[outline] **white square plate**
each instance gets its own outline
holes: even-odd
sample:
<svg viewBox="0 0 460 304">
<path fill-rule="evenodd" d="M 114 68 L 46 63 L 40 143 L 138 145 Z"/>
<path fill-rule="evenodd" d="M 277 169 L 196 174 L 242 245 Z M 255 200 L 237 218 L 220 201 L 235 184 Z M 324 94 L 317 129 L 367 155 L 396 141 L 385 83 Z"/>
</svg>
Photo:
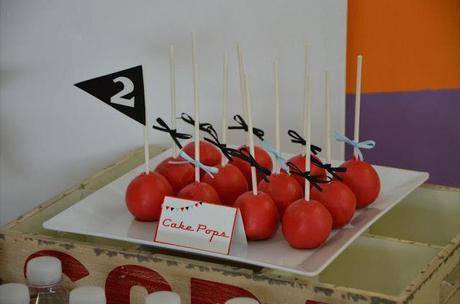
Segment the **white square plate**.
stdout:
<svg viewBox="0 0 460 304">
<path fill-rule="evenodd" d="M 322 247 L 312 250 L 300 250 L 291 248 L 282 236 L 281 229 L 270 239 L 265 241 L 249 242 L 247 248 L 233 246 L 230 255 L 225 255 L 157 243 L 153 241 L 156 227 L 156 223 L 146 223 L 135 221 L 126 208 L 124 199 L 125 190 L 132 179 L 143 171 L 145 166 L 141 165 L 110 183 L 49 220 L 43 224 L 44 228 L 52 230 L 95 236 L 141 244 L 160 248 L 164 248 L 208 256 L 286 271 L 307 276 L 316 276 L 327 266 L 354 240 L 372 224 L 410 193 L 428 179 L 428 173 L 379 166 L 375 166 L 381 180 L 381 193 L 375 202 L 368 207 L 357 211 L 350 224 L 341 229 L 333 231 L 327 241 Z M 172 153 L 168 150 L 151 159 L 152 169 Z M 341 164 L 335 161 L 335 165 Z"/>
</svg>

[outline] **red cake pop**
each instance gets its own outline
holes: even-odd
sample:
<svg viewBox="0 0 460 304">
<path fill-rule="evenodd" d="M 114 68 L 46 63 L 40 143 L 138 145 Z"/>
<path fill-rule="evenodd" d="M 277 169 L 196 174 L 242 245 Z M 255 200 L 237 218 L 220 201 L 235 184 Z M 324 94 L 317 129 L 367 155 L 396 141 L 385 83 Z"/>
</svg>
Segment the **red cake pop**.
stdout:
<svg viewBox="0 0 460 304">
<path fill-rule="evenodd" d="M 160 131 L 169 133 L 172 139 L 173 148 L 172 151 L 172 156 L 162 161 L 155 169 L 155 171 L 164 176 L 172 186 L 175 194 L 185 186 L 193 182 L 194 178 L 194 170 L 193 166 L 186 162 L 183 158 L 178 156 L 178 149 L 182 147 L 178 139 L 184 139 L 191 138 L 191 135 L 177 132 L 175 128 L 175 123 L 173 118 L 172 129 L 160 118 L 157 118 L 158 125 L 152 125 L 153 128 Z"/>
<path fill-rule="evenodd" d="M 217 167 L 219 172 L 215 174 L 213 178 L 206 174 L 203 178 L 203 182 L 207 183 L 215 189 L 219 195 L 223 204 L 228 205 L 232 205 L 238 197 L 240 195 L 248 190 L 248 184 L 245 178 L 239 169 L 231 164 L 225 164 L 227 165 Z"/>
<path fill-rule="evenodd" d="M 207 153 L 201 148 L 211 146 L 213 149 L 218 150 L 216 148 L 208 143 L 202 142 L 199 141 L 200 134 L 199 105 L 199 94 L 198 96 L 199 89 L 197 64 L 195 64 L 195 51 L 193 55 L 194 62 L 193 69 L 194 106 L 195 121 L 194 124 L 194 142 L 188 145 L 181 152 L 181 156 L 185 158 L 189 161 L 193 161 L 195 165 L 195 182 L 188 185 L 181 190 L 177 195 L 180 198 L 188 199 L 196 201 L 200 201 L 208 203 L 220 204 L 221 201 L 215 189 L 208 184 L 200 181 L 200 167 L 202 167 L 201 158 L 201 153 Z M 184 150 L 188 147 L 190 153 L 190 147 L 193 147 L 193 154 L 191 155 Z M 195 49 L 195 37 L 193 34 L 193 49 Z M 219 151 L 217 151 L 219 158 L 219 162 L 221 156 Z M 204 144 L 206 145 L 199 145 Z"/>
<path fill-rule="evenodd" d="M 213 186 L 219 195 L 223 204 L 228 205 L 232 205 L 238 197 L 240 195 L 248 190 L 248 183 L 246 179 L 239 169 L 235 166 L 226 162 L 226 158 L 222 157 L 221 165 L 217 167 L 219 171 L 212 177 L 208 175 L 203 176 L 203 181 Z M 208 141 L 212 143 L 217 147 L 222 150 L 223 154 L 228 158 L 231 159 L 231 155 L 227 152 L 226 141 L 228 99 L 228 54 L 225 52 L 224 61 L 224 83 L 223 96 L 222 127 L 222 142 L 220 142 L 219 137 L 216 130 L 210 125 L 206 128 L 206 132 L 213 138 L 204 138 Z"/>
<path fill-rule="evenodd" d="M 210 185 L 204 182 L 193 182 L 182 189 L 177 195 L 178 198 L 189 199 L 189 200 L 200 201 L 208 203 L 217 204 L 221 204 L 220 198 L 216 190 Z"/>
<path fill-rule="evenodd" d="M 328 210 L 332 216 L 333 224 L 333 228 L 339 228 L 349 223 L 349 222 L 354 214 L 356 206 L 356 197 L 349 187 L 342 183 L 336 180 L 334 180 L 329 183 L 323 184 L 321 185 L 322 191 L 321 191 L 314 187 L 311 188 L 311 197 L 313 200 L 320 201 Z"/>
<path fill-rule="evenodd" d="M 220 198 L 216 190 L 210 185 L 205 182 L 200 182 L 200 165 L 201 167 L 200 159 L 200 155 L 194 152 L 195 158 L 193 159 L 186 154 L 185 152 L 181 152 L 183 157 L 187 157 L 189 161 L 195 162 L 194 175 L 195 181 L 187 185 L 178 192 L 177 197 L 190 200 L 206 202 L 207 203 L 220 204 L 221 202 Z M 194 133 L 197 134 L 198 130 Z"/>
<path fill-rule="evenodd" d="M 169 60 L 170 66 L 170 86 L 171 98 L 170 102 L 171 106 L 171 129 L 161 118 L 157 118 L 158 126 L 154 125 L 153 128 L 160 131 L 169 133 L 172 140 L 172 156 L 164 160 L 156 167 L 155 171 L 163 175 L 169 182 L 173 188 L 174 192 L 177 193 L 184 187 L 194 181 L 194 168 L 190 163 L 184 162 L 183 158 L 179 157 L 178 150 L 182 148 L 181 144 L 178 139 L 188 139 L 192 137 L 191 135 L 177 132 L 176 127 L 176 88 L 175 65 L 175 50 L 173 45 L 170 46 Z"/>
<path fill-rule="evenodd" d="M 238 197 L 233 206 L 240 209 L 247 239 L 250 240 L 262 240 L 270 238 L 277 230 L 279 220 L 279 216 L 276 204 L 275 203 L 268 194 L 260 191 L 255 195 L 252 191 L 248 191 Z"/>
<path fill-rule="evenodd" d="M 256 169 L 253 165 L 250 169 L 251 176 L 252 190 L 244 193 L 238 197 L 234 204 L 234 206 L 240 209 L 247 239 L 250 240 L 263 240 L 271 237 L 276 232 L 279 220 L 278 210 L 276 205 L 269 195 L 263 192 L 259 192 L 257 188 Z M 247 108 L 248 124 L 249 130 L 253 130 L 252 123 L 252 114 L 251 99 L 249 93 L 249 87 L 247 77 L 245 75 L 246 110 Z M 253 158 L 255 154 L 253 132 L 247 132 L 249 140 L 249 152 Z"/>
<path fill-rule="evenodd" d="M 194 179 L 194 170 L 193 166 L 189 163 L 181 163 L 184 161 L 179 157 L 175 158 L 173 157 L 169 157 L 161 162 L 155 169 L 155 171 L 165 177 L 173 188 L 174 193 L 177 193 L 183 188 L 187 185 L 193 183 Z"/>
<path fill-rule="evenodd" d="M 297 155 L 292 157 L 287 161 L 292 163 L 301 170 L 305 172 L 305 154 L 299 154 Z M 321 176 L 326 175 L 326 173 L 325 169 L 320 167 L 313 162 L 311 164 L 311 174 L 309 175 L 316 176 Z M 305 185 L 305 181 L 303 177 L 295 175 L 293 175 L 293 176 L 302 187 L 303 189 Z M 320 159 L 316 156 L 312 154 L 311 153 L 311 157 L 315 159 L 319 162 L 321 163 Z"/>
<path fill-rule="evenodd" d="M 255 145 L 255 160 L 263 167 L 270 171 L 273 169 L 273 165 L 272 160 L 269 154 L 263 149 Z M 249 163 L 241 159 L 235 157 L 231 162 L 231 164 L 237 167 L 242 173 L 248 182 L 249 186 L 251 186 L 251 167 Z M 262 173 L 257 172 L 257 181 L 259 182 L 263 177 Z M 237 149 L 242 149 L 242 148 L 247 150 L 249 148 L 246 146 L 242 146 Z"/>
<path fill-rule="evenodd" d="M 171 186 L 165 177 L 155 172 L 151 172 L 149 166 L 149 158 L 148 129 L 147 124 L 144 124 L 144 156 L 145 170 L 131 181 L 126 190 L 125 197 L 125 202 L 130 213 L 134 216 L 136 220 L 143 221 L 155 221 L 159 219 L 161 212 L 161 206 L 166 195 L 171 197 L 174 193 Z"/>
<path fill-rule="evenodd" d="M 352 160 L 344 162 L 341 166 L 347 168 L 346 172 L 340 173 L 341 172 L 336 173 L 342 178 L 344 183 L 352 190 L 355 195 L 357 200 L 356 204 L 358 208 L 363 208 L 369 205 L 376 200 L 380 192 L 380 180 L 378 174 L 370 163 L 360 160 L 353 156 Z"/>
<path fill-rule="evenodd" d="M 333 221 L 333 228 L 338 228 L 347 224 L 351 219 L 355 211 L 356 205 L 356 198 L 353 192 L 344 184 L 336 180 L 331 180 L 333 181 L 321 185 L 321 190 L 315 186 L 311 190 L 311 198 L 314 200 L 320 201 L 328 210 L 331 214 Z M 330 93 L 329 85 L 330 81 L 329 72 L 326 70 L 325 77 L 325 110 L 326 115 L 325 119 L 326 123 L 326 152 L 326 161 L 329 165 L 325 167 L 331 174 L 336 175 L 339 168 L 333 168 L 331 164 L 331 132 L 330 97 L 329 99 Z"/>
<path fill-rule="evenodd" d="M 319 202 L 315 200 L 310 200 L 310 184 L 308 176 L 305 175 L 304 183 L 305 197 L 294 202 L 285 211 L 282 221 L 282 230 L 285 238 L 292 247 L 300 249 L 312 249 L 321 246 L 327 239 L 330 234 L 332 227 L 332 217 L 328 210 Z M 307 172 L 312 171 L 310 161 L 311 139 L 311 100 L 310 95 L 305 94 L 304 119 L 304 135 L 306 139 L 306 144 L 304 148 L 305 161 L 304 170 Z M 305 87 L 311 87 L 311 78 L 307 77 L 308 69 L 308 50 L 306 46 L 305 51 Z M 314 175 L 310 172 L 310 176 Z"/>
<path fill-rule="evenodd" d="M 300 199 L 289 205 L 285 212 L 282 221 L 282 229 L 284 236 L 288 242 L 293 248 L 302 249 L 312 249 L 321 246 L 327 239 L 331 231 L 333 222 L 332 217 L 328 210 L 320 202 L 313 200 L 307 201 L 303 199 Z"/>
<path fill-rule="evenodd" d="M 303 197 L 303 192 L 302 188 L 293 176 L 292 176 L 282 172 L 277 174 L 273 174 L 268 177 L 268 181 L 262 180 L 258 185 L 260 190 L 268 194 L 273 200 L 276 204 L 280 215 L 282 217 L 286 209 L 290 204 L 299 199 Z"/>
<path fill-rule="evenodd" d="M 261 147 L 255 146 L 255 150 L 253 156 L 258 164 L 270 171 L 272 170 L 273 166 L 272 160 L 269 154 Z M 240 115 L 236 115 L 232 118 L 240 125 L 238 126 L 231 126 L 227 129 L 239 129 L 244 130 L 248 134 L 250 133 L 257 136 L 263 142 L 264 131 L 260 129 L 256 128 L 250 128 L 248 125 Z M 242 159 L 234 158 L 231 163 L 240 169 L 240 170 L 246 178 L 251 188 L 251 171 L 249 163 Z M 242 150 L 249 151 L 247 145 L 243 145 L 238 148 L 238 150 Z M 263 174 L 257 173 L 257 181 L 259 181 L 263 178 Z M 243 108 L 245 101 L 243 98 Z M 247 113 L 247 110 L 244 111 Z"/>
<path fill-rule="evenodd" d="M 130 213 L 134 216 L 136 220 L 143 221 L 155 221 L 159 219 L 161 211 L 161 206 L 165 196 L 173 196 L 173 189 L 167 180 L 161 175 L 154 172 L 150 172 L 147 174 L 143 172 L 131 181 L 127 188 L 125 198 L 126 204 Z"/>
<path fill-rule="evenodd" d="M 205 165 L 210 166 L 218 166 L 221 162 L 221 155 L 219 150 L 211 144 L 203 141 L 200 141 L 199 140 L 199 130 L 202 130 L 205 124 L 201 124 L 198 116 L 199 108 L 198 69 L 197 70 L 198 65 L 196 61 L 196 37 L 194 33 L 192 35 L 192 57 L 193 79 L 194 94 L 195 110 L 195 115 L 194 119 L 187 114 L 182 112 L 181 119 L 184 121 L 194 126 L 195 132 L 194 138 L 199 141 L 199 143 L 199 153 L 200 157 L 199 161 Z M 196 157 L 195 148 L 198 146 L 193 142 L 186 145 L 183 150 L 186 153 L 191 157 L 194 158 Z"/>
<path fill-rule="evenodd" d="M 375 146 L 375 142 L 371 140 L 368 140 L 364 142 L 359 142 L 359 133 L 361 85 L 362 56 L 358 54 L 357 61 L 356 94 L 355 99 L 354 135 L 354 139 L 353 141 L 342 135 L 336 139 L 343 141 L 354 146 L 354 154 L 352 159 L 343 163 L 341 166 L 347 168 L 346 172 L 337 174 L 343 179 L 343 181 L 354 193 L 357 199 L 357 208 L 363 208 L 375 201 L 379 194 L 380 190 L 380 180 L 376 171 L 372 166 L 372 165 L 362 160 L 363 158 L 361 151 L 359 150 L 363 148 L 370 149 Z"/>
<path fill-rule="evenodd" d="M 200 162 L 208 166 L 218 166 L 221 162 L 221 156 L 222 158 L 220 151 L 213 145 L 205 141 L 200 141 L 199 146 L 200 146 L 199 151 L 200 149 Z M 194 157 L 195 153 L 195 149 L 194 142 L 190 142 L 190 143 L 186 145 L 183 149 L 183 151 L 189 155 L 189 156 Z"/>
</svg>

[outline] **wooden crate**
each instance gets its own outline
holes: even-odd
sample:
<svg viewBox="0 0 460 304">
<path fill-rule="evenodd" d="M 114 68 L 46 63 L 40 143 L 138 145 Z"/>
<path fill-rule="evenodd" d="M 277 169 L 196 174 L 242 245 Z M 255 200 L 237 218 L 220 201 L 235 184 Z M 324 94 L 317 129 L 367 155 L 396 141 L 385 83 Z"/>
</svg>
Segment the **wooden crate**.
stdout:
<svg viewBox="0 0 460 304">
<path fill-rule="evenodd" d="M 24 282 L 23 268 L 28 258 L 38 255 L 55 255 L 63 261 L 65 275 L 64 284 L 69 288 L 90 284 L 105 287 L 109 304 L 122 303 L 142 303 L 142 298 L 148 293 L 161 290 L 173 290 L 181 295 L 183 303 L 202 304 L 224 303 L 227 299 L 237 296 L 247 296 L 257 298 L 263 304 L 306 304 L 309 300 L 327 303 L 369 303 L 376 304 L 411 303 L 457 303 L 459 298 L 459 222 L 460 189 L 426 185 L 417 190 L 375 224 L 346 250 L 318 277 L 310 278 L 268 269 L 185 254 L 99 238 L 44 230 L 40 224 L 143 162 L 143 150 L 138 150 L 78 185 L 60 194 L 0 229 L 0 282 Z M 162 149 L 158 147 L 151 147 L 152 156 L 158 154 Z"/>
</svg>

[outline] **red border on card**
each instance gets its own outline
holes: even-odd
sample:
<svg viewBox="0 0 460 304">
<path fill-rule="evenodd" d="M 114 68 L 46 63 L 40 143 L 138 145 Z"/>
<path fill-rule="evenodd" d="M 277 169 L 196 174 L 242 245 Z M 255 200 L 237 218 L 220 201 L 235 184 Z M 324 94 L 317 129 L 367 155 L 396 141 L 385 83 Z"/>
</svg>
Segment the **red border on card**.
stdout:
<svg viewBox="0 0 460 304">
<path fill-rule="evenodd" d="M 237 213 L 237 208 L 233 207 L 226 206 L 213 204 L 202 202 L 204 204 L 222 207 L 233 209 L 235 210 L 234 218 L 232 227 L 231 236 L 229 243 L 228 249 L 226 254 L 225 254 L 221 252 L 203 249 L 197 248 L 181 245 L 179 245 L 171 243 L 159 241 L 157 240 L 157 236 L 160 223 L 158 219 L 157 224 L 155 231 L 155 235 L 153 241 L 157 243 L 170 245 L 175 247 L 191 249 L 202 251 L 215 253 L 225 255 L 229 255 L 231 249 L 233 238 L 235 228 Z M 162 208 L 160 215 L 160 219 L 163 212 L 164 208 L 162 207 Z M 195 202 L 200 202 L 198 201 L 186 200 L 188 201 Z M 176 197 L 172 197 L 170 198 L 175 198 L 176 200 Z"/>
</svg>

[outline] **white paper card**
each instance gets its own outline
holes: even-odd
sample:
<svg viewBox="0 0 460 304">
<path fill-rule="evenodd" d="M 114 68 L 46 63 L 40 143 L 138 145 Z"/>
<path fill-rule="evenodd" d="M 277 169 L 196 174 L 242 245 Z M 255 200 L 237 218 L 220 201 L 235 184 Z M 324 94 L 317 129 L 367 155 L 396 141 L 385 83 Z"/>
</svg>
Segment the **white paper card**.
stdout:
<svg viewBox="0 0 460 304">
<path fill-rule="evenodd" d="M 161 216 L 158 223 L 154 241 L 160 243 L 195 249 L 229 255 L 231 251 L 232 245 L 246 247 L 247 243 L 240 211 L 236 208 L 170 197 L 166 197 L 163 204 Z"/>
</svg>

